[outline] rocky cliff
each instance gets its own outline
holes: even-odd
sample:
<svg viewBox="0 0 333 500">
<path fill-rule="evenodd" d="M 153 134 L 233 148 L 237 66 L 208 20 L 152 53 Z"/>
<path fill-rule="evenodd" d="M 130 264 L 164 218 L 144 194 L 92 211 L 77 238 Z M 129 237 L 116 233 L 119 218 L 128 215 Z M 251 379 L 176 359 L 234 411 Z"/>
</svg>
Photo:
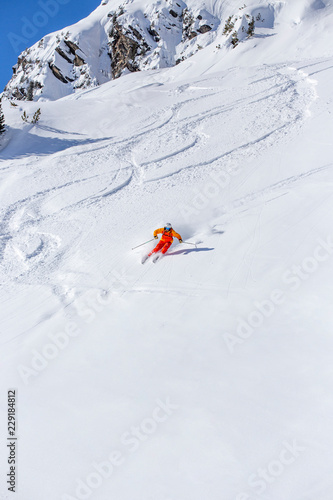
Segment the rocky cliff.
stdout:
<svg viewBox="0 0 333 500">
<path fill-rule="evenodd" d="M 21 100 L 56 99 L 82 89 L 93 87 L 129 72 L 168 67 L 181 63 L 209 44 L 213 43 L 218 33 L 224 33 L 226 43 L 235 48 L 241 38 L 246 36 L 249 23 L 254 19 L 251 12 L 247 12 L 245 6 L 238 8 L 236 16 L 221 15 L 221 12 L 210 12 L 195 0 L 186 3 L 181 0 L 155 1 L 145 3 L 143 8 L 139 0 L 129 1 L 112 9 L 111 2 L 103 0 L 102 4 L 89 16 L 78 23 L 61 31 L 48 35 L 20 55 L 16 64 L 13 68 L 13 77 L 4 89 L 7 97 Z M 262 19 L 258 15 L 254 22 L 263 23 Z M 231 26 L 231 29 L 226 31 L 226 26 Z"/>
</svg>

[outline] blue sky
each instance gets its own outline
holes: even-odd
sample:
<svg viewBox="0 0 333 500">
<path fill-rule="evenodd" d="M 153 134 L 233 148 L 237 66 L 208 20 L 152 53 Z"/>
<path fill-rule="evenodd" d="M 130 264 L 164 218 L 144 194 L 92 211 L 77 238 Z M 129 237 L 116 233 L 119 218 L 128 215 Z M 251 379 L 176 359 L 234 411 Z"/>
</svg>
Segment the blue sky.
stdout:
<svg viewBox="0 0 333 500">
<path fill-rule="evenodd" d="M 29 47 L 45 35 L 52 32 L 63 28 L 76 22 L 85 17 L 89 14 L 101 3 L 100 0 L 37 0 L 39 1 L 25 0 L 16 1 L 10 0 L 1 0 L 0 33 L 0 93 L 12 75 L 12 66 L 16 64 L 18 55 L 27 47 Z"/>
</svg>

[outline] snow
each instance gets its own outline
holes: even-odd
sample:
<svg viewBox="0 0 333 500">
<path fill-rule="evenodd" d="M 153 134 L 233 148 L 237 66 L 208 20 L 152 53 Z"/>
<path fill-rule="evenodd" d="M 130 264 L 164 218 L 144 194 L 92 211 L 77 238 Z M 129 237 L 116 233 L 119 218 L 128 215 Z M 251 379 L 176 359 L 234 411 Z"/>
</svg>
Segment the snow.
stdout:
<svg viewBox="0 0 333 500">
<path fill-rule="evenodd" d="M 332 208 L 332 100 L 333 54 L 327 31 L 332 24 L 332 7 L 326 2 L 247 2 L 252 13 L 262 5 L 276 14 L 257 36 L 233 48 L 216 49 L 217 39 L 176 67 L 129 74 L 95 88 L 83 90 L 54 101 L 22 102 L 14 108 L 3 98 L 9 142 L 1 152 L 0 175 L 1 393 L 5 399 L 9 387 L 17 389 L 17 500 L 139 499 L 144 500 L 331 500 L 332 488 L 332 313 L 333 234 L 330 215 Z M 153 237 L 153 230 L 170 221 L 183 238 L 198 247 L 175 241 L 167 254 L 154 265 L 150 259 L 142 267 L 141 258 L 156 242 L 130 250 Z M 1 496 L 7 494 L 6 404 L 1 405 Z M 203 6 L 213 15 L 234 13 L 240 2 L 210 2 Z M 42 114 L 38 126 L 24 124 L 20 117 L 24 109 L 30 117 L 40 106 Z M 85 26 L 94 29 L 95 14 Z"/>
</svg>

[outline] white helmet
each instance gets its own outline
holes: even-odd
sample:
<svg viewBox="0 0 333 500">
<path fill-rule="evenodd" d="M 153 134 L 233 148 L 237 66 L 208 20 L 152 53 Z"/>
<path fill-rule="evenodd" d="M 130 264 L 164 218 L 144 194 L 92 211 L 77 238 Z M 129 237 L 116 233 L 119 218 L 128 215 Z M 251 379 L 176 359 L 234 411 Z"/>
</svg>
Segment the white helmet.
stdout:
<svg viewBox="0 0 333 500">
<path fill-rule="evenodd" d="M 167 223 L 164 227 L 164 229 L 168 231 L 172 229 L 172 227 L 171 223 Z"/>
</svg>

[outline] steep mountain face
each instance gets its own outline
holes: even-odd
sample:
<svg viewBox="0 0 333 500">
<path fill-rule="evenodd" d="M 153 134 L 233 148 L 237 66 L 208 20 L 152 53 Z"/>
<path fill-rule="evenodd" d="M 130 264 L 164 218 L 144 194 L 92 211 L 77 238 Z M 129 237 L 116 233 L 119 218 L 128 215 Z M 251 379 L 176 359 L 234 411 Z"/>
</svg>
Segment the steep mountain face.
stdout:
<svg viewBox="0 0 333 500">
<path fill-rule="evenodd" d="M 186 3 L 181 0 L 158 1 L 142 4 L 139 0 L 121 5 L 105 1 L 87 18 L 72 26 L 46 36 L 19 56 L 17 64 L 13 68 L 13 76 L 5 89 L 5 96 L 21 100 L 56 99 L 72 93 L 79 89 L 94 87 L 104 83 L 125 73 L 173 66 L 187 59 L 206 46 L 212 44 L 222 34 L 224 39 L 217 46 L 236 47 L 239 42 L 252 35 L 256 26 L 261 28 L 272 26 L 274 17 L 273 13 L 274 9 L 272 5 L 253 8 L 242 7 L 234 2 L 225 2 L 212 7 L 210 11 L 195 0 Z M 269 16 L 264 16 L 262 12 L 268 12 Z"/>
<path fill-rule="evenodd" d="M 309 53 L 330 45 L 330 26 L 327 20 L 327 29 L 323 29 L 330 5 L 320 0 L 308 0 L 283 2 L 278 0 L 258 3 L 252 0 L 246 5 L 239 0 L 228 0 L 206 4 L 203 0 L 152 0 L 145 2 L 139 0 L 127 1 L 121 4 L 119 0 L 103 0 L 102 4 L 86 18 L 76 24 L 47 36 L 22 53 L 13 69 L 14 75 L 4 90 L 7 97 L 22 100 L 55 100 L 79 90 L 95 87 L 129 72 L 171 67 L 189 59 L 202 49 L 206 49 L 207 58 L 214 58 L 211 64 L 216 64 L 216 53 L 226 69 L 230 53 L 236 49 L 237 56 L 250 59 L 249 50 L 254 49 L 259 43 L 266 46 L 266 55 L 282 57 L 281 46 L 290 54 L 291 47 L 296 58 L 307 45 Z M 313 28 L 318 29 L 314 38 L 307 40 L 307 33 L 313 33 Z"/>
</svg>

